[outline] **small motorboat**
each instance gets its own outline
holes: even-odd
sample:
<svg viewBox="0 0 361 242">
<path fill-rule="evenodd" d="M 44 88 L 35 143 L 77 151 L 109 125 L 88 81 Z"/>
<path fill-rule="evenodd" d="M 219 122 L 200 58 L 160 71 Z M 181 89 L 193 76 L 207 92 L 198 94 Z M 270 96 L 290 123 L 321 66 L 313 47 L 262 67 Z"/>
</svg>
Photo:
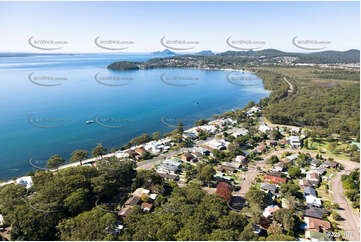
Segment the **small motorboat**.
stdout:
<svg viewBox="0 0 361 242">
<path fill-rule="evenodd" d="M 96 122 L 93 120 L 89 120 L 85 122 L 87 123 L 85 124 L 89 124 L 87 125 L 92 124 Z"/>
</svg>

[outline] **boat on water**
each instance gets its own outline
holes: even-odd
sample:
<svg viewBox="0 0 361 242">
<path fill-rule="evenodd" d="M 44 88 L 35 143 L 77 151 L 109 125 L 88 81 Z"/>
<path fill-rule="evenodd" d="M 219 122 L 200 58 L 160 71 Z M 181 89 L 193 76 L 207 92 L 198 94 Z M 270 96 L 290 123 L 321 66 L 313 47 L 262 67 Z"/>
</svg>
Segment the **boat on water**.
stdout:
<svg viewBox="0 0 361 242">
<path fill-rule="evenodd" d="M 92 124 L 96 122 L 93 120 L 89 120 L 85 122 L 87 123 L 85 124 Z"/>
</svg>

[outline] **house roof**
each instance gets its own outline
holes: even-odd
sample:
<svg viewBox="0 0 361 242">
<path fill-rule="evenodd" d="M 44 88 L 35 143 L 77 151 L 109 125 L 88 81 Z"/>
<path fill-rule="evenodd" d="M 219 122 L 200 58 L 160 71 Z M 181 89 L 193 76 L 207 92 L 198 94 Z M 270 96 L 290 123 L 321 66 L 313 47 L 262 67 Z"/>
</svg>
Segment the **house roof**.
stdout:
<svg viewBox="0 0 361 242">
<path fill-rule="evenodd" d="M 137 196 L 140 197 L 144 194 L 149 194 L 150 192 L 149 190 L 142 188 L 138 188 L 133 192 L 133 196 Z"/>
<path fill-rule="evenodd" d="M 267 183 L 261 183 L 260 187 L 262 190 L 266 190 L 275 192 L 277 190 L 277 186 L 273 184 Z"/>
<path fill-rule="evenodd" d="M 147 153 L 147 151 L 143 148 L 136 148 L 135 151 L 136 152 L 139 154 Z"/>
<path fill-rule="evenodd" d="M 312 184 L 309 180 L 305 179 L 302 179 L 300 183 L 302 184 L 299 184 L 303 186 L 307 186 L 311 187 L 312 185 Z"/>
<path fill-rule="evenodd" d="M 239 156 L 236 156 L 236 161 L 242 162 L 243 161 L 247 158 L 246 157 L 241 155 L 237 155 Z"/>
<path fill-rule="evenodd" d="M 275 177 L 281 177 L 281 173 L 273 171 L 269 172 L 268 171 L 267 175 Z"/>
<path fill-rule="evenodd" d="M 319 231 L 322 229 L 323 230 L 328 230 L 332 227 L 331 226 L 330 222 L 323 220 L 315 218 L 309 217 L 305 217 L 305 221 L 308 229 L 313 229 Z"/>
<path fill-rule="evenodd" d="M 169 174 L 163 173 L 157 173 L 158 175 L 164 178 L 172 180 L 176 180 L 178 176 L 176 175 Z"/>
<path fill-rule="evenodd" d="M 309 174 L 309 179 L 315 180 L 319 180 L 320 178 L 318 174 L 316 173 L 309 173 L 308 176 Z"/>
<path fill-rule="evenodd" d="M 282 162 L 286 164 L 292 161 L 288 158 L 284 158 L 283 157 Z"/>
<path fill-rule="evenodd" d="M 306 198 L 306 202 L 307 204 L 311 204 L 315 206 L 322 206 L 322 201 L 318 198 L 314 196 L 310 195 L 308 195 L 304 198 Z"/>
<path fill-rule="evenodd" d="M 129 198 L 125 203 L 125 205 L 128 205 L 133 206 L 137 205 L 137 204 L 140 200 L 141 199 L 137 196 L 133 196 Z"/>
<path fill-rule="evenodd" d="M 143 202 L 141 205 L 142 208 L 146 208 L 150 209 L 154 206 L 152 204 Z"/>
<path fill-rule="evenodd" d="M 320 165 L 321 163 L 322 162 L 318 159 L 312 159 L 310 162 L 310 164 L 315 165 Z"/>
<path fill-rule="evenodd" d="M 313 187 L 307 186 L 305 186 L 304 189 L 304 193 L 310 195 L 317 197 L 316 196 L 316 191 Z"/>
<path fill-rule="evenodd" d="M 280 207 L 276 205 L 270 205 L 266 207 L 263 213 L 264 218 L 265 217 L 268 217 L 274 212 L 280 209 Z"/>
<path fill-rule="evenodd" d="M 218 166 L 218 170 L 222 169 L 223 170 L 231 171 L 232 172 L 236 170 L 237 169 L 232 166 L 226 164 L 222 164 Z"/>
<path fill-rule="evenodd" d="M 188 159 L 191 159 L 195 157 L 190 153 L 190 152 L 186 152 L 182 155 Z"/>
<path fill-rule="evenodd" d="M 327 161 L 329 162 L 324 162 L 324 164 L 328 166 L 333 168 L 337 166 L 339 164 L 337 162 L 331 161 Z"/>
<path fill-rule="evenodd" d="M 121 216 L 125 216 L 131 211 L 132 207 L 126 207 L 124 208 L 120 211 L 119 211 L 118 215 Z"/>
<path fill-rule="evenodd" d="M 307 217 L 311 217 L 321 219 L 323 218 L 323 213 L 328 212 L 323 209 L 311 206 L 309 207 L 307 207 L 304 211 L 304 216 Z"/>
</svg>

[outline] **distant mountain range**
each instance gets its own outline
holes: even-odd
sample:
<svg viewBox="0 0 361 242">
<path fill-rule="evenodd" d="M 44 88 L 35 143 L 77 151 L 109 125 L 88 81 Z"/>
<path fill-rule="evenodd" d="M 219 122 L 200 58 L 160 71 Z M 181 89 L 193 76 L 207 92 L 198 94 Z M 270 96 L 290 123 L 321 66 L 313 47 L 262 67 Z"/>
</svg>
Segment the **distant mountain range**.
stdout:
<svg viewBox="0 0 361 242">
<path fill-rule="evenodd" d="M 360 63 L 360 50 L 354 49 L 349 50 L 345 51 L 336 51 L 330 50 L 317 52 L 307 53 L 286 52 L 275 49 L 267 49 L 256 51 L 251 50 L 247 51 L 228 51 L 216 54 L 210 50 L 206 50 L 194 53 L 177 53 L 172 51 L 168 49 L 164 49 L 166 50 L 153 52 L 150 54 L 159 55 L 171 56 L 190 55 L 198 55 L 207 56 L 211 55 L 231 57 L 259 57 L 268 58 L 283 57 L 288 56 L 297 58 L 297 62 L 302 63 L 314 63 L 318 64 L 327 63 Z M 73 55 L 69 53 L 65 54 L 60 53 L 33 53 L 17 52 L 19 53 L 11 52 L 0 52 L 0 57 L 22 57 L 42 55 Z"/>
<path fill-rule="evenodd" d="M 305 53 L 285 52 L 279 50 L 273 49 L 263 49 L 265 50 L 253 51 L 252 50 L 246 51 L 227 51 L 222 53 L 216 54 L 220 56 L 249 57 L 261 57 L 269 58 L 289 56 L 290 57 L 297 57 L 297 62 L 312 63 L 318 64 L 327 63 L 360 63 L 360 50 L 353 49 L 346 51 L 335 51 L 331 50 L 318 52 L 309 53 Z"/>
</svg>

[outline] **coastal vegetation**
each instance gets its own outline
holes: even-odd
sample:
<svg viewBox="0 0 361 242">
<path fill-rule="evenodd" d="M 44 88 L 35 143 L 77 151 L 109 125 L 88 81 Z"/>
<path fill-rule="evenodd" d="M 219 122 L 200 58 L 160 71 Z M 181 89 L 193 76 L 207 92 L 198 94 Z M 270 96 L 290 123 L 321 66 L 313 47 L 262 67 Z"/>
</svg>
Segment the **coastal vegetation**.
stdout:
<svg viewBox="0 0 361 242">
<path fill-rule="evenodd" d="M 359 209 L 360 207 L 360 171 L 359 169 L 355 169 L 348 175 L 342 175 L 341 179 L 343 184 L 343 188 L 345 189 L 345 193 L 346 197 L 352 201 L 352 206 Z"/>
<path fill-rule="evenodd" d="M 85 167 L 81 166 L 60 170 L 56 173 L 41 171 L 37 171 L 32 177 L 34 184 L 28 191 L 24 186 L 16 184 L 11 184 L 6 186 L 0 187 L 0 211 L 6 218 L 5 224 L 12 224 L 11 235 L 11 240 L 57 240 L 61 239 L 70 240 L 100 240 L 111 239 L 103 229 L 109 226 L 115 226 L 113 218 L 114 214 L 100 209 L 97 205 L 102 203 L 102 201 L 110 201 L 119 195 L 127 193 L 131 187 L 132 181 L 136 176 L 135 163 L 130 161 L 122 161 L 104 165 L 99 169 L 92 167 Z"/>
<path fill-rule="evenodd" d="M 299 126 L 304 126 L 314 130 L 314 133 L 321 137 L 326 135 L 337 134 L 345 138 L 350 137 L 357 137 L 360 131 L 359 122 L 360 105 L 359 107 L 360 91 L 359 82 L 355 83 L 344 83 L 334 86 L 320 86 L 314 83 L 307 87 L 302 87 L 304 81 L 299 79 L 297 75 L 282 75 L 283 71 L 276 68 L 271 69 L 260 69 L 256 72 L 263 80 L 266 88 L 272 90 L 270 96 L 260 101 L 260 104 L 265 107 L 264 112 L 265 117 L 273 123 L 294 125 Z M 288 85 L 282 78 L 287 77 L 294 87 L 294 92 L 288 92 Z M 292 68 L 287 71 L 292 71 Z"/>
</svg>

